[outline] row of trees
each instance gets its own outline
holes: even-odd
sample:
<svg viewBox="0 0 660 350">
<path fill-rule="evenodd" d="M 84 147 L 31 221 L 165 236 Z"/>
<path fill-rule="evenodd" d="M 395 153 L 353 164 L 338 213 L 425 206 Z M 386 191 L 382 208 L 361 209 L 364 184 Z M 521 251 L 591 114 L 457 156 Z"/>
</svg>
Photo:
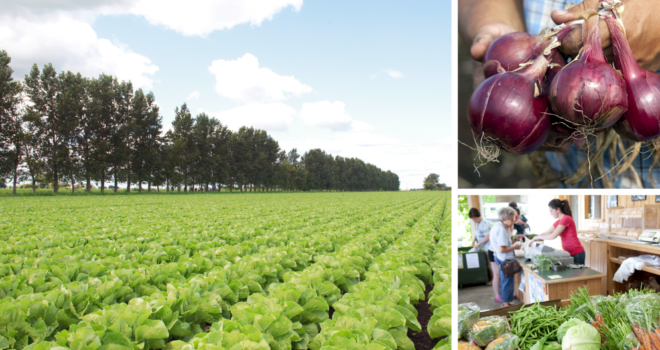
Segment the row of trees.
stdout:
<svg viewBox="0 0 660 350">
<path fill-rule="evenodd" d="M 81 182 L 88 192 L 92 187 L 92 181 L 97 182 L 102 192 L 110 183 L 115 192 L 121 182 L 129 190 L 166 186 L 166 190 L 215 190 L 225 187 L 231 190 L 399 190 L 398 175 L 354 158 L 333 157 L 318 148 L 299 155 L 295 148 L 286 153 L 266 131 L 244 126 L 234 133 L 216 119 L 203 113 L 193 117 L 186 104 L 175 109 L 175 118 L 169 131 L 163 133 L 162 119 L 154 95 L 139 89 L 134 91 L 131 82 L 120 81 L 115 77 L 103 74 L 96 78 L 87 78 L 69 71 L 57 73 L 50 63 L 40 70 L 35 63 L 23 83 L 13 80 L 10 59 L 5 51 L 0 52 L 0 178 L 11 178 L 15 191 L 18 181 L 29 181 L 34 191 L 40 181 L 51 183 L 54 191 L 58 192 L 61 181 L 73 185 Z"/>
</svg>

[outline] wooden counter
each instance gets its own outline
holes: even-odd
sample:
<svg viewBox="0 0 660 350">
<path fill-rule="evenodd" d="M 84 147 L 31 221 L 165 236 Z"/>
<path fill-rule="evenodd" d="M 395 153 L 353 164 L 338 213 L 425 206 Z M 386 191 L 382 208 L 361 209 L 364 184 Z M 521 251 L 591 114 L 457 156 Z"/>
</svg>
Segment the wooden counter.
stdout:
<svg viewBox="0 0 660 350">
<path fill-rule="evenodd" d="M 523 275 L 525 279 L 525 288 L 524 292 L 519 290 L 521 275 L 517 274 L 514 278 L 514 285 L 516 296 L 525 304 L 532 303 L 536 301 L 544 301 L 560 299 L 569 299 L 571 294 L 581 287 L 586 287 L 589 291 L 589 295 L 597 295 L 602 294 L 603 284 L 603 279 L 608 275 L 589 268 L 581 269 L 567 269 L 563 271 L 535 271 L 531 269 L 531 261 L 527 261 L 523 258 L 517 258 L 523 269 Z"/>
<path fill-rule="evenodd" d="M 627 287 L 622 283 L 613 282 L 613 277 L 623 261 L 620 257 L 632 255 L 636 256 L 646 254 L 660 255 L 660 247 L 643 244 L 600 238 L 591 238 L 579 237 L 581 242 L 587 253 L 586 265 L 598 271 L 607 275 L 606 280 L 606 290 L 601 294 L 606 295 L 612 295 L 618 292 L 625 292 Z M 660 276 L 660 269 L 644 266 L 641 271 Z"/>
</svg>

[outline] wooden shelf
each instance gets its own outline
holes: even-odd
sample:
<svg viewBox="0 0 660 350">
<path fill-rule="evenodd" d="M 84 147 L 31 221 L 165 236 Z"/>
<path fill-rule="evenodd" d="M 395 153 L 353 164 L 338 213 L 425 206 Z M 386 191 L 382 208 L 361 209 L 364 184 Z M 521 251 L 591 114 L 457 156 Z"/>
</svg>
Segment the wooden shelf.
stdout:
<svg viewBox="0 0 660 350">
<path fill-rule="evenodd" d="M 643 266 L 642 269 L 642 271 L 648 272 L 653 274 L 660 275 L 660 269 L 655 268 L 647 266 Z M 619 265 L 623 263 L 623 259 L 622 261 L 621 259 L 612 257 L 611 259 L 610 257 L 610 261 Z"/>
</svg>

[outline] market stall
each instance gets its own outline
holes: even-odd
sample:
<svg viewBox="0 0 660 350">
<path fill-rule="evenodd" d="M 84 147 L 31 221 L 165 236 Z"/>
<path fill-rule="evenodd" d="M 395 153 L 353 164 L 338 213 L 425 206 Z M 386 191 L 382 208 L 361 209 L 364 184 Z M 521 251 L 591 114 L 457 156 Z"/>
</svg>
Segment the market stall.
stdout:
<svg viewBox="0 0 660 350">
<path fill-rule="evenodd" d="M 660 349 L 660 205 L 660 196 L 554 196 L 562 201 L 569 201 L 582 253 L 564 251 L 561 247 L 566 245 L 562 238 L 529 240 L 535 235 L 527 235 L 521 241 L 524 249 L 517 250 L 515 259 L 520 266 L 520 272 L 514 276 L 514 291 L 519 301 L 506 307 L 493 307 L 491 298 L 469 300 L 459 291 L 459 334 L 462 343 L 459 349 L 507 349 L 538 350 L 575 348 L 565 344 L 578 341 L 590 346 L 579 349 L 624 349 L 647 350 Z M 535 213 L 550 209 L 527 205 L 528 217 L 534 217 Z M 537 237 L 549 237 L 547 233 Z M 585 264 L 576 264 L 583 259 Z"/>
<path fill-rule="evenodd" d="M 538 301 L 544 301 L 568 299 L 571 293 L 577 290 L 581 287 L 585 287 L 589 292 L 590 295 L 597 295 L 601 294 L 602 284 L 602 278 L 607 275 L 589 268 L 556 270 L 550 270 L 540 271 L 535 265 L 525 258 L 517 258 L 518 261 L 523 269 L 523 273 L 515 275 L 515 285 L 523 286 L 516 291 L 516 296 L 524 303 L 532 303 Z M 523 283 L 520 282 L 524 279 Z"/>
</svg>

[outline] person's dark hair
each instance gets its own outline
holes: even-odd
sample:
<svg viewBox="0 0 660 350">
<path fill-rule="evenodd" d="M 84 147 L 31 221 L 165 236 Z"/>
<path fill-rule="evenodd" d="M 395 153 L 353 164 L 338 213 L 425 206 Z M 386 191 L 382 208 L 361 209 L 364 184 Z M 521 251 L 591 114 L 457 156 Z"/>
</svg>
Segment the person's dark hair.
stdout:
<svg viewBox="0 0 660 350">
<path fill-rule="evenodd" d="M 478 209 L 474 208 L 471 208 L 468 215 L 470 219 L 473 218 L 477 217 L 481 217 L 481 215 Z"/>
<path fill-rule="evenodd" d="M 514 208 L 512 209 L 517 209 L 517 203 L 514 201 L 513 201 L 509 203 L 509 207 Z"/>
<path fill-rule="evenodd" d="M 564 200 L 554 199 L 549 202 L 548 206 L 554 209 L 559 209 L 563 214 L 567 215 L 572 216 L 572 214 L 568 200 Z"/>
<path fill-rule="evenodd" d="M 516 214 L 520 215 L 520 210 L 516 207 L 514 208 L 513 209 L 518 213 Z"/>
</svg>

